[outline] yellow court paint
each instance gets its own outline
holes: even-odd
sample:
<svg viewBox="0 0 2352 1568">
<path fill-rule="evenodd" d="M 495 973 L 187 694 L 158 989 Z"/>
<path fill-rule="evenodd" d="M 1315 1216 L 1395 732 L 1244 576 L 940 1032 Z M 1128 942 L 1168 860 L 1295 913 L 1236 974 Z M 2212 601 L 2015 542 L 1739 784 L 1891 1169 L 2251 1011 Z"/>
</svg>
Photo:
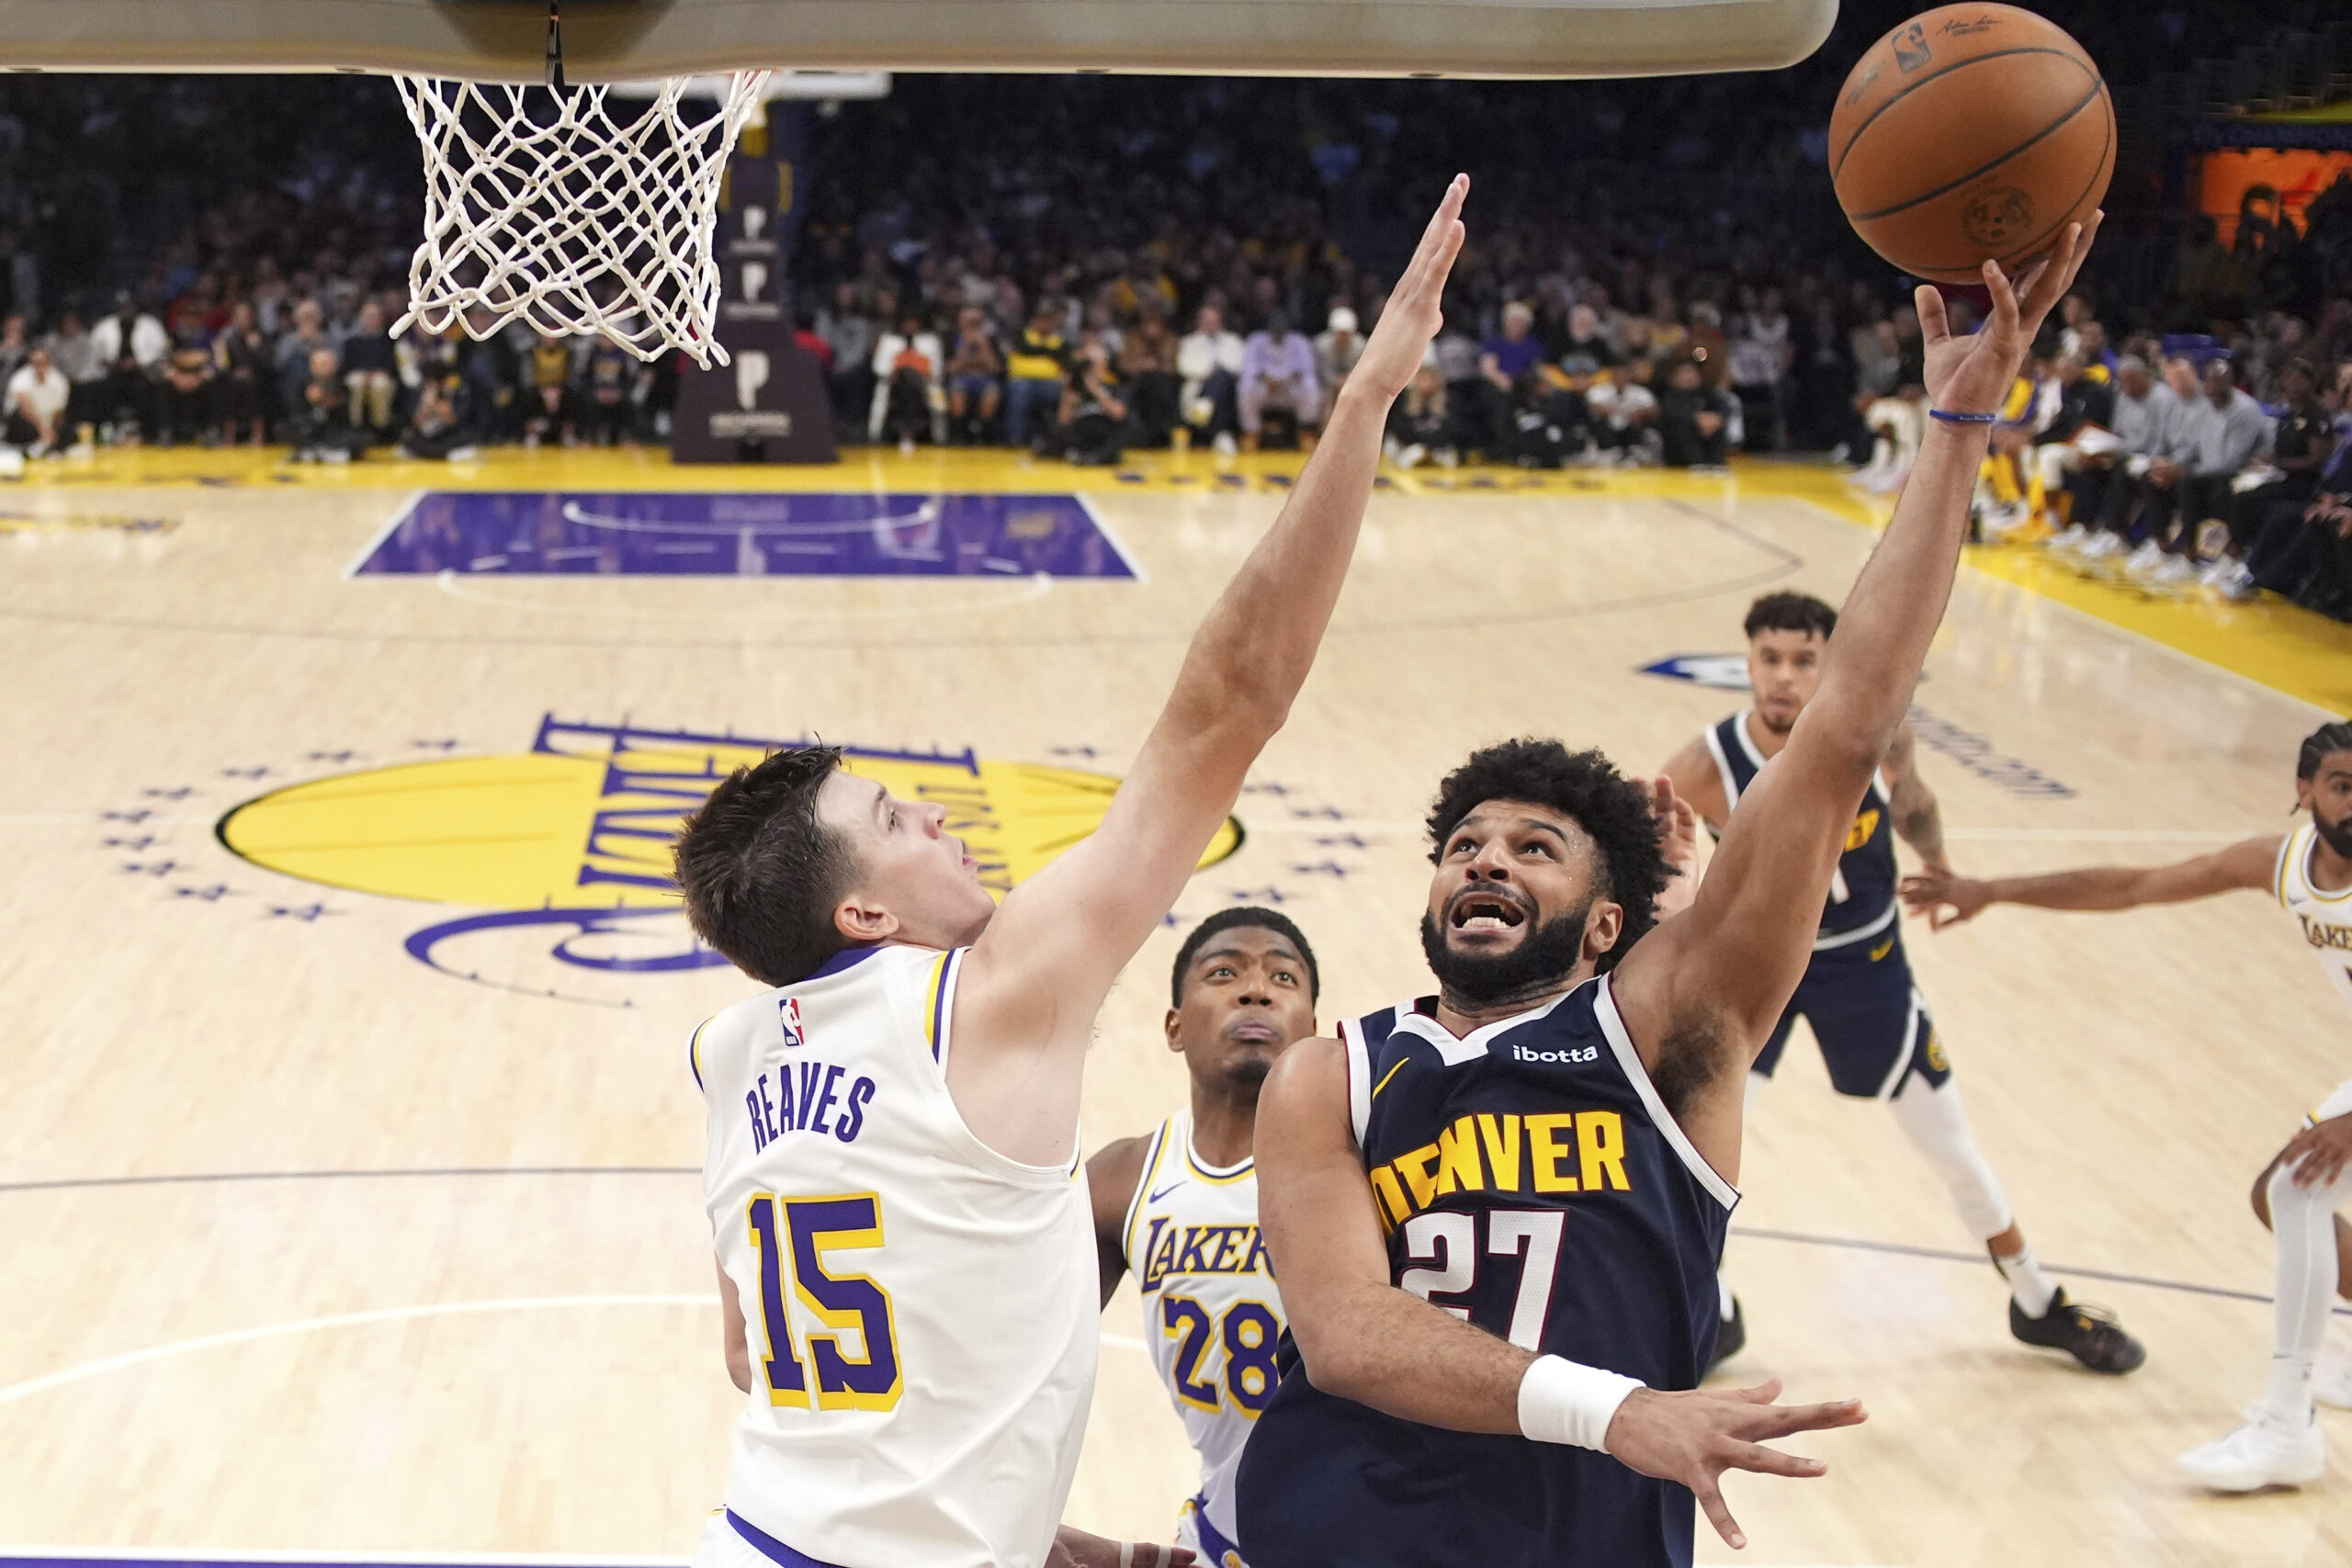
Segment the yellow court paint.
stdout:
<svg viewBox="0 0 2352 1568">
<path fill-rule="evenodd" d="M 674 902 L 669 859 L 677 824 L 727 774 L 766 755 L 764 743 L 662 746 L 634 732 L 551 728 L 559 750 L 444 760 L 349 773 L 294 785 L 234 807 L 219 823 L 220 841 L 254 864 L 328 886 L 384 896 L 489 908 L 521 909 L 581 901 L 643 907 Z M 1004 893 L 1098 827 L 1120 781 L 1079 770 L 971 757 L 852 752 L 849 771 L 875 779 L 901 798 L 943 806 L 944 830 L 965 840 L 991 891 Z M 1204 868 L 1228 857 L 1241 843 L 1240 825 L 1229 818 L 1199 863 Z"/>
</svg>

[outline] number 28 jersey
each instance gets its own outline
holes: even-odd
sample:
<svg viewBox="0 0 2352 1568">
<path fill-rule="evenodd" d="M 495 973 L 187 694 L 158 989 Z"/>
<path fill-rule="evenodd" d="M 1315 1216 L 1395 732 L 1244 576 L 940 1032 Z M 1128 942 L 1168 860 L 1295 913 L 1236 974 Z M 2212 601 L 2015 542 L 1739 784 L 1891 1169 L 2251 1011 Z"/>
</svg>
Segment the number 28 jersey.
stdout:
<svg viewBox="0 0 2352 1568">
<path fill-rule="evenodd" d="M 726 1497 L 730 1514 L 796 1551 L 839 1568 L 1036 1568 L 1050 1549 L 1078 1458 L 1095 1372 L 1099 1316 L 1094 1233 L 1082 1169 L 1021 1165 L 990 1150 L 964 1124 L 944 1082 L 956 974 L 965 954 L 891 944 L 844 952 L 806 981 L 757 994 L 709 1020 L 695 1033 L 690 1054 L 708 1107 L 704 1190 L 718 1257 L 744 1311 L 753 1383 L 735 1432 Z"/>
</svg>

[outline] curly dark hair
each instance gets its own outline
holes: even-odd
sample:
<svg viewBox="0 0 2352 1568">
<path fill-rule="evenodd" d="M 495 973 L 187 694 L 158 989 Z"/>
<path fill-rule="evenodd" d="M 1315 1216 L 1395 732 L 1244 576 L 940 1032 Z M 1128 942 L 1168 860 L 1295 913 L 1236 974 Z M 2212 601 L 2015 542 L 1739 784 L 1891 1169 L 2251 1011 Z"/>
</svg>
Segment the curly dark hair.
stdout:
<svg viewBox="0 0 2352 1568">
<path fill-rule="evenodd" d="M 1744 634 L 1752 639 L 1761 630 L 1781 630 L 1816 634 L 1826 640 L 1833 634 L 1838 612 L 1820 598 L 1792 591 L 1780 591 L 1760 597 L 1753 603 L 1744 623 Z"/>
<path fill-rule="evenodd" d="M 854 853 L 839 834 L 817 820 L 817 799 L 824 782 L 843 764 L 840 748 L 817 745 L 781 750 L 723 780 L 700 807 L 685 818 L 673 849 L 675 874 L 692 927 L 701 939 L 764 986 L 785 986 L 806 978 L 847 944 L 833 920 L 834 907 L 857 873 Z"/>
<path fill-rule="evenodd" d="M 1479 804 L 1495 799 L 1522 800 L 1546 806 L 1574 818 L 1597 845 L 1604 876 L 1593 891 L 1619 902 L 1626 915 L 1616 943 L 1596 962 L 1596 970 L 1606 973 L 1656 924 L 1655 903 L 1674 874 L 1660 848 L 1645 790 L 1622 774 L 1597 749 L 1572 752 L 1559 740 L 1521 737 L 1480 750 L 1443 779 L 1428 818 L 1431 863 L 1441 863 L 1450 834 Z"/>
</svg>

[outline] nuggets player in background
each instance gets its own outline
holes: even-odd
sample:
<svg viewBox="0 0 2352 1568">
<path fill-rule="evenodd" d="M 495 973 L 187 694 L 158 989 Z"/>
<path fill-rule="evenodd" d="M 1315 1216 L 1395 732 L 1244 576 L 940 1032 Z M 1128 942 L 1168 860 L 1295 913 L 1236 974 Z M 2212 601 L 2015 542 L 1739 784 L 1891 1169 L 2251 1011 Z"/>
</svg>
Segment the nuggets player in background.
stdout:
<svg viewBox="0 0 2352 1568">
<path fill-rule="evenodd" d="M 1747 1075 L 1745 1090 L 1748 1112 L 1777 1067 L 1797 1018 L 1807 1021 L 1838 1093 L 1882 1102 L 1948 1190 L 1969 1232 L 1984 1244 L 2010 1289 L 2009 1328 L 2028 1345 L 2063 1349 L 2092 1371 L 2120 1374 L 2143 1364 L 2145 1348 L 2102 1311 L 2077 1305 L 2043 1272 L 2017 1222 L 2001 1184 L 1973 1140 L 1949 1060 L 1912 976 L 1901 940 L 1894 840 L 1899 834 L 1935 873 L 1949 874 L 1939 802 L 1917 769 L 1915 739 L 1907 724 L 1899 725 L 1847 835 L 1804 977 Z M 1818 689 L 1838 613 L 1819 598 L 1781 592 L 1757 600 L 1745 621 L 1753 705 L 1705 731 L 1670 759 L 1665 770 L 1674 785 L 1719 832 L 1776 756 Z M 1745 1320 L 1726 1280 L 1722 1288 L 1718 1361 L 1736 1352 L 1746 1340 Z"/>
<path fill-rule="evenodd" d="M 2352 1229 L 2336 1212 L 2352 1199 L 2352 1078 L 2333 1089 L 2256 1180 L 2251 1196 L 2256 1214 L 2277 1234 L 2273 1353 L 2268 1387 L 2242 1427 L 2181 1457 L 2182 1471 L 2207 1486 L 2232 1493 L 2317 1481 L 2325 1470 L 2325 1436 L 2315 1421 L 2314 1401 L 2352 1410 L 2352 1365 L 2318 1378 L 2318 1360 L 2335 1294 L 2352 1300 Z M 1969 919 L 1995 902 L 2058 909 L 2110 911 L 2191 900 L 2245 888 L 2278 897 L 2338 995 L 2352 1007 L 2352 722 L 2322 726 L 2299 748 L 2295 802 L 2311 818 L 2284 837 L 2253 837 L 2217 852 L 2168 865 L 2143 868 L 2096 867 L 1996 879 L 1961 879 L 1938 867 L 1904 882 L 1903 897 L 1937 929 Z"/>
<path fill-rule="evenodd" d="M 747 1386 L 721 1513 L 706 1531 L 695 1560 L 705 1567 L 1031 1568 L 1049 1561 L 1125 1565 L 1137 1553 L 1056 1526 L 1073 1476 L 1092 1388 L 1100 1320 L 1094 1224 L 1077 1144 L 1083 1067 L 1101 1000 L 1182 889 L 1307 674 L 1344 578 L 1376 471 L 1385 416 L 1436 332 L 1468 181 L 1456 178 L 1427 229 L 1292 495 L 1198 628 L 1166 704 L 1095 832 L 995 903 L 939 804 L 897 797 L 820 746 L 779 752 L 724 781 L 684 826 L 675 870 L 696 933 L 766 987 L 697 1029 L 689 1051 L 707 1107 L 705 1183 L 731 1358 Z"/>
<path fill-rule="evenodd" d="M 1176 1539 L 1216 1568 L 1245 1568 L 1234 1513 L 1233 1481 L 1245 1443 L 1276 1382 L 1274 1361 L 1282 1324 L 1280 1296 L 1260 1234 L 1253 1144 L 1259 1090 L 1278 1055 L 1314 1032 L 1317 977 L 1313 952 L 1296 925 L 1274 910 L 1241 906 L 1210 916 L 1186 937 L 1176 957 L 1165 1028 L 1168 1046 L 1184 1056 L 1191 1102 L 1151 1134 L 1113 1142 L 1088 1162 L 1104 1306 L 1124 1275 L 1134 1272 L 1142 1295 L 1144 1340 L 1203 1465 L 1200 1487 L 1180 1514 Z"/>
<path fill-rule="evenodd" d="M 1476 753 L 1442 782 L 1429 820 L 1433 873 L 1419 926 L 1439 990 L 1293 1046 L 1269 1075 L 1259 1115 L 1261 1215 L 1290 1316 L 1279 1387 L 1243 1455 L 1238 1520 L 1254 1568 L 1445 1562 L 1654 1568 L 1692 1562 L 1695 1499 L 1732 1547 L 1745 1545 L 1718 1487 L 1724 1469 L 1814 1477 L 1823 1465 L 1763 1446 L 1772 1438 L 1862 1421 L 1858 1401 L 1784 1408 L 1777 1387 L 1701 1391 L 1719 1319 L 1715 1270 L 1736 1193 L 1746 1078 L 1809 964 L 1821 910 L 1860 806 L 1899 726 L 1953 581 L 1986 429 L 2044 316 L 2070 285 L 2089 237 L 2072 226 L 2018 299 L 1996 267 L 1984 269 L 1995 311 L 1973 338 L 1952 335 L 1934 289 L 1917 290 L 1935 420 L 1891 523 L 1855 586 L 1813 703 L 1742 805 L 1690 908 L 1658 923 L 1655 903 L 1670 880 L 1645 786 L 1555 740 L 1512 740 Z"/>
</svg>

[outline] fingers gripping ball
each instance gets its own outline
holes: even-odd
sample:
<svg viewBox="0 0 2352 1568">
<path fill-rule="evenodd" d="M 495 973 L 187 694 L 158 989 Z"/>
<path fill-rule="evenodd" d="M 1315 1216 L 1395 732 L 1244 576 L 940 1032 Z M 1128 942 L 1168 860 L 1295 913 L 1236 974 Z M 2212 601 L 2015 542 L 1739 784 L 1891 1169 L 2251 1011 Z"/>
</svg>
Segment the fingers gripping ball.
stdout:
<svg viewBox="0 0 2352 1568">
<path fill-rule="evenodd" d="M 1980 283 L 1982 263 L 1994 259 L 2011 276 L 2058 241 L 2070 222 L 2086 222 L 2107 190 L 2116 158 L 2116 130 L 2111 100 L 2098 68 L 2074 39 L 2052 22 L 2011 6 L 1940 6 L 1905 22 L 1871 46 L 1854 66 L 1832 110 L 1827 161 L 1839 205 L 1862 239 L 1885 259 L 1915 277 L 1944 283 Z"/>
</svg>

